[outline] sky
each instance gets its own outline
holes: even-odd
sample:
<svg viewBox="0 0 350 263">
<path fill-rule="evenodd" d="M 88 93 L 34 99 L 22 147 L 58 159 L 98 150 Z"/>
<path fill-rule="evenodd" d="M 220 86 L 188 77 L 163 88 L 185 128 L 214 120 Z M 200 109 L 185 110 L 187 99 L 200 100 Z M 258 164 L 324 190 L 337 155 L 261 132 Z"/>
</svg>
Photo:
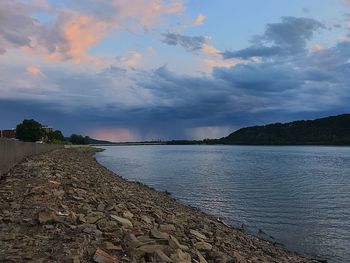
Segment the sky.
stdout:
<svg viewBox="0 0 350 263">
<path fill-rule="evenodd" d="M 221 138 L 242 127 L 303 119 L 311 119 L 350 112 L 350 0 L 342 0 L 170 0 L 0 0 L 0 129 L 13 128 L 24 119 L 33 119 L 62 131 L 66 136 L 76 133 L 103 140 L 124 141 Z"/>
</svg>

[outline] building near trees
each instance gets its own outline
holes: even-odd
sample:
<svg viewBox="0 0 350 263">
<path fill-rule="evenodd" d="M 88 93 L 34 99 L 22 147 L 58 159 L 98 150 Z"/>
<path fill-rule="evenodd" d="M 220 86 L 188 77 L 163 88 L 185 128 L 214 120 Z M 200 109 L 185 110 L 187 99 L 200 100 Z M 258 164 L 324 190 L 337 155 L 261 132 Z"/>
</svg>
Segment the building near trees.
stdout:
<svg viewBox="0 0 350 263">
<path fill-rule="evenodd" d="M 10 129 L 12 130 L 0 130 L 0 138 L 2 138 L 15 139 L 16 137 L 16 130 L 14 129 Z"/>
</svg>

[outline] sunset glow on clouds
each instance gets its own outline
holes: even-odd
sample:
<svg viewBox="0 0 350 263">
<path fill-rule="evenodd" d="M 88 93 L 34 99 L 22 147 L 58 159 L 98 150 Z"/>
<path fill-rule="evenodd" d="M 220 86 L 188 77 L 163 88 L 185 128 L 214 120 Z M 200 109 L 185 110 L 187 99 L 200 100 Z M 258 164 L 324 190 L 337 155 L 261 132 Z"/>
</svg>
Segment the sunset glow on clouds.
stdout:
<svg viewBox="0 0 350 263">
<path fill-rule="evenodd" d="M 198 26 L 203 24 L 206 18 L 206 16 L 202 14 L 200 14 L 194 19 L 193 24 Z"/>
<path fill-rule="evenodd" d="M 0 98 L 1 128 L 13 127 L 25 118 L 33 118 L 56 127 L 68 135 L 73 132 L 80 133 L 108 140 L 129 140 L 220 137 L 239 127 L 276 121 L 286 121 L 349 112 L 350 62 L 350 2 L 345 0 L 276 1 L 272 0 L 254 1 L 256 7 L 253 11 L 250 4 L 240 1 L 158 0 L 3 0 L 0 6 Z M 270 11 L 263 15 L 258 11 L 262 9 Z"/>
<path fill-rule="evenodd" d="M 27 72 L 28 72 L 32 74 L 42 74 L 41 69 L 39 67 L 33 66 L 29 66 L 26 68 Z"/>
<path fill-rule="evenodd" d="M 139 135 L 136 133 L 128 129 L 124 128 L 98 128 L 88 132 L 94 138 L 98 138 L 101 140 L 106 140 L 119 142 L 121 141 L 128 142 L 132 141 L 137 140 L 139 139 Z"/>
</svg>

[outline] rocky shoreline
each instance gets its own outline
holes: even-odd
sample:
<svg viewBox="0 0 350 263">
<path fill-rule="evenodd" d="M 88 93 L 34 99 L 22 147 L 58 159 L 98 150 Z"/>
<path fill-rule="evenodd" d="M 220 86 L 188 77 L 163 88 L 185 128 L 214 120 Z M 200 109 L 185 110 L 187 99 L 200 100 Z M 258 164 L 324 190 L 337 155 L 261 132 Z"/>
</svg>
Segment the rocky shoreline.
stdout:
<svg viewBox="0 0 350 263">
<path fill-rule="evenodd" d="M 96 262 L 100 263 L 135 262 L 175 262 L 179 263 L 192 262 L 207 263 L 216 262 L 224 263 L 234 262 L 238 263 L 263 262 L 316 262 L 297 255 L 271 243 L 246 234 L 239 230 L 228 226 L 212 217 L 192 208 L 179 203 L 166 193 L 158 192 L 141 184 L 127 181 L 111 172 L 96 162 L 93 156 L 96 150 L 92 148 L 62 149 L 30 158 L 13 168 L 0 182 L 0 262 Z"/>
</svg>

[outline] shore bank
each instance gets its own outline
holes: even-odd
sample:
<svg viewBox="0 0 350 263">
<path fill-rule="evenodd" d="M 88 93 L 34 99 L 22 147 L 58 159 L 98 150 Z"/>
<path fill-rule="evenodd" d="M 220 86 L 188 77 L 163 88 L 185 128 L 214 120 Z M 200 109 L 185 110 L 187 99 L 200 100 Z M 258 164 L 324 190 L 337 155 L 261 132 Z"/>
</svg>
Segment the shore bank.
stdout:
<svg viewBox="0 0 350 263">
<path fill-rule="evenodd" d="M 111 172 L 96 162 L 93 157 L 95 150 L 90 148 L 64 149 L 39 155 L 28 159 L 13 168 L 0 182 L 0 262 L 177 262 L 235 262 L 239 263 L 258 262 L 315 262 L 297 255 L 271 243 L 246 234 L 237 229 L 232 228 L 197 210 L 181 204 L 165 193 L 155 191 L 139 183 L 129 182 Z"/>
</svg>

